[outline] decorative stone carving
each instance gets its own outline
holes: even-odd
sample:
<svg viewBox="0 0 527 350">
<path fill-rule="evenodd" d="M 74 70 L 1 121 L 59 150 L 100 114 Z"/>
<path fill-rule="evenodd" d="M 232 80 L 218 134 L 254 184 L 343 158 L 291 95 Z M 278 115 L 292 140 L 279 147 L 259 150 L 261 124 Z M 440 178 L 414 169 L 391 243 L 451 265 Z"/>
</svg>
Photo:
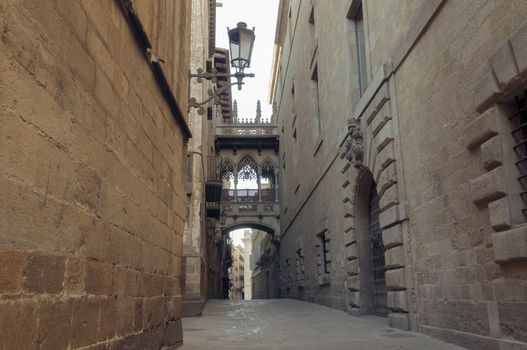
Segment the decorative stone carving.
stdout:
<svg viewBox="0 0 527 350">
<path fill-rule="evenodd" d="M 348 121 L 348 133 L 349 137 L 346 143 L 346 156 L 347 160 L 351 162 L 354 166 L 358 168 L 362 167 L 363 156 L 364 152 L 363 137 L 363 133 L 360 126 L 360 120 L 353 118 Z"/>
</svg>

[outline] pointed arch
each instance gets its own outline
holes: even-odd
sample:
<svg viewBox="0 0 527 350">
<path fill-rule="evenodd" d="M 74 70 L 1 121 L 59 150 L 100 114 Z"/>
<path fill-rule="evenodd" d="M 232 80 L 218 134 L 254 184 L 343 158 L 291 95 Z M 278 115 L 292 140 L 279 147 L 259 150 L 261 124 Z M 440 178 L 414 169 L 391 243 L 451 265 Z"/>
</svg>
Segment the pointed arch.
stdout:
<svg viewBox="0 0 527 350">
<path fill-rule="evenodd" d="M 247 181 L 254 180 L 258 180 L 258 167 L 257 163 L 251 155 L 247 154 L 242 157 L 238 163 L 236 170 L 237 170 L 237 179 Z"/>
</svg>

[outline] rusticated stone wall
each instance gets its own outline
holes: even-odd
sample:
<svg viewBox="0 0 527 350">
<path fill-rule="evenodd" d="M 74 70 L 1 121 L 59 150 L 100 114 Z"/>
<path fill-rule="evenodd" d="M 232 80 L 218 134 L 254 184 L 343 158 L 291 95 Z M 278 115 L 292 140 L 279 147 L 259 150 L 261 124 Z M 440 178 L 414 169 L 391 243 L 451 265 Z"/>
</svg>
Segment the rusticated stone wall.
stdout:
<svg viewBox="0 0 527 350">
<path fill-rule="evenodd" d="M 162 91 L 147 56 L 125 15 L 123 4 L 133 11 L 133 2 L 64 0 L 26 1 L 5 0 L 0 2 L 0 259 L 0 349 L 144 349 L 175 348 L 182 344 L 180 281 L 183 223 L 185 213 L 184 190 L 186 149 L 185 116 L 188 87 L 187 75 L 189 51 L 189 1 L 166 2 L 162 1 L 139 1 L 141 8 L 136 13 L 150 41 L 152 54 L 165 60 L 161 65 L 174 98 L 171 105 L 168 90 Z"/>
<path fill-rule="evenodd" d="M 524 143 L 510 134 L 518 126 L 511 123 L 524 98 L 527 85 L 527 1 L 483 1 L 427 0 L 419 1 L 335 0 L 330 7 L 322 0 L 283 0 L 279 14 L 273 98 L 278 107 L 281 171 L 281 220 L 280 257 L 284 296 L 299 298 L 345 310 L 356 315 L 372 313 L 373 271 L 368 263 L 371 244 L 379 242 L 370 227 L 370 191 L 374 184 L 379 198 L 379 225 L 382 235 L 386 296 L 373 306 L 386 305 L 388 321 L 395 327 L 419 331 L 473 349 L 526 348 L 527 336 L 527 267 L 527 234 L 520 181 Z M 301 249 L 305 263 L 305 279 L 292 279 L 291 263 Z M 365 60 L 358 58 L 357 39 L 363 32 Z M 367 81 L 367 88 L 361 93 L 359 76 Z M 367 74 L 363 77 L 358 62 L 365 63 Z"/>
</svg>

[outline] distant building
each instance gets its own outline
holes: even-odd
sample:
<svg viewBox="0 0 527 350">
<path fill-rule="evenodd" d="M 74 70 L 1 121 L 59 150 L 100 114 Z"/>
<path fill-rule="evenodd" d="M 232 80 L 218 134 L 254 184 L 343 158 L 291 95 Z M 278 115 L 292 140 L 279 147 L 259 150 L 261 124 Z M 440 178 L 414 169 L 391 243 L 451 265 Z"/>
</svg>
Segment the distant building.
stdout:
<svg viewBox="0 0 527 350">
<path fill-rule="evenodd" d="M 230 299 L 237 300 L 244 300 L 245 276 L 245 261 L 244 263 L 245 255 L 244 248 L 241 246 L 232 244 L 232 265 L 230 269 L 231 286 L 230 295 Z"/>
<path fill-rule="evenodd" d="M 252 300 L 252 272 L 251 265 L 252 243 L 252 238 L 253 230 L 244 230 L 243 245 L 244 243 L 244 300 Z"/>
</svg>

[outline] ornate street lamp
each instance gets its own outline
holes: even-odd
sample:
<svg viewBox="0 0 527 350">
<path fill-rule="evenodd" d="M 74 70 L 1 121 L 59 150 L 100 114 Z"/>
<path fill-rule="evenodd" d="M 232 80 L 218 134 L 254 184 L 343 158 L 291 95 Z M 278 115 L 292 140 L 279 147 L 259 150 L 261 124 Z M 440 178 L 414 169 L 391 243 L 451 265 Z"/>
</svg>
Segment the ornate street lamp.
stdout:
<svg viewBox="0 0 527 350">
<path fill-rule="evenodd" d="M 251 57 L 255 39 L 254 26 L 252 30 L 247 28 L 247 24 L 243 22 L 239 22 L 236 27 L 232 29 L 228 29 L 228 33 L 230 44 L 231 66 L 237 70 L 234 74 L 218 73 L 217 68 L 212 68 L 210 72 L 205 72 L 200 67 L 195 74 L 190 74 L 190 78 L 196 78 L 200 84 L 204 79 L 216 83 L 218 77 L 235 77 L 237 81 L 233 83 L 225 85 L 218 89 L 209 89 L 208 93 L 210 97 L 202 102 L 198 102 L 194 97 L 189 100 L 190 107 L 198 108 L 198 114 L 203 115 L 204 111 L 203 105 L 213 100 L 215 104 L 219 104 L 220 100 L 220 95 L 227 89 L 234 85 L 238 85 L 238 90 L 241 90 L 243 84 L 243 78 L 248 77 L 254 77 L 255 75 L 251 73 L 244 73 L 245 69 L 250 67 Z"/>
<path fill-rule="evenodd" d="M 228 30 L 228 34 L 230 43 L 231 65 L 236 69 L 236 73 L 234 75 L 238 81 L 238 90 L 241 90 L 242 81 L 245 76 L 255 76 L 253 75 L 245 75 L 244 72 L 245 68 L 249 68 L 255 39 L 254 28 L 251 30 L 247 28 L 247 24 L 243 22 L 239 22 L 236 28 Z"/>
</svg>

